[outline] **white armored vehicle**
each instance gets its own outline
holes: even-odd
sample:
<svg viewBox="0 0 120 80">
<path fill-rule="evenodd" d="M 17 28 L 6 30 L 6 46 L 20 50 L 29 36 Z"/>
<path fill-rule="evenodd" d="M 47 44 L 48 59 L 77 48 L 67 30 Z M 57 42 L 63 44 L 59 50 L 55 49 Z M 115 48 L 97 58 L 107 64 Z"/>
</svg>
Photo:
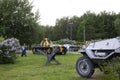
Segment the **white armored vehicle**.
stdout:
<svg viewBox="0 0 120 80">
<path fill-rule="evenodd" d="M 113 58 L 119 56 L 120 56 L 120 37 L 116 37 L 116 38 L 109 39 L 98 41 L 91 43 L 88 45 L 84 46 L 84 48 L 82 48 L 82 49 L 77 52 L 79 52 L 83 54 L 83 57 L 80 57 L 77 62 L 76 65 L 76 69 L 78 73 L 80 76 L 88 78 L 92 76 L 94 72 L 95 67 L 96 68 L 100 68 L 100 70 L 102 70 L 100 66 L 105 61 L 111 61 L 112 59 Z"/>
</svg>

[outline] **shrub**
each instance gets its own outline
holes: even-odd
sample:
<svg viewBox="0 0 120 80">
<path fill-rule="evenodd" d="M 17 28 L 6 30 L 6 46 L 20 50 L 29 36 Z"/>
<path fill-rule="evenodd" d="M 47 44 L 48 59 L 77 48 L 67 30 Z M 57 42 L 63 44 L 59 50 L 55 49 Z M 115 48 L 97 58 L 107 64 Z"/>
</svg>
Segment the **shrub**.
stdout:
<svg viewBox="0 0 120 80">
<path fill-rule="evenodd" d="M 4 41 L 0 43 L 0 62 L 1 64 L 10 63 L 15 63 L 16 59 L 16 52 L 19 48 L 20 50 L 20 45 L 18 40 L 14 38 L 12 38 L 10 39 L 4 40 Z"/>
<path fill-rule="evenodd" d="M 120 57 L 117 57 L 113 59 L 112 62 L 109 62 L 107 67 L 106 65 L 105 67 L 105 71 L 107 71 L 107 72 L 103 78 L 102 80 L 120 80 Z"/>
<path fill-rule="evenodd" d="M 64 39 L 62 39 L 60 40 L 52 42 L 55 44 L 76 44 L 78 43 L 74 40 Z"/>
<path fill-rule="evenodd" d="M 0 37 L 0 42 L 1 42 L 5 39 L 3 37 Z"/>
</svg>

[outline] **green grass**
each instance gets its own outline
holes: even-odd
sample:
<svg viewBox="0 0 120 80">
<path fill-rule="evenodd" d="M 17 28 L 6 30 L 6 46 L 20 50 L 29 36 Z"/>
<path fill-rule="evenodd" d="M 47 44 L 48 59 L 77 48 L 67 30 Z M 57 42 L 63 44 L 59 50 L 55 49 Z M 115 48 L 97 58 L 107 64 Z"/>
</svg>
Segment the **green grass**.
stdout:
<svg viewBox="0 0 120 80">
<path fill-rule="evenodd" d="M 56 56 L 56 58 L 60 63 L 61 61 L 61 65 L 56 65 L 56 63 L 55 62 L 51 62 L 48 66 L 45 66 L 46 58 L 45 56 L 41 55 L 34 55 L 31 53 L 26 54 L 29 56 L 25 57 L 20 57 L 20 54 L 19 56 L 16 63 L 14 64 L 0 64 L 0 80 L 86 80 L 83 78 L 79 77 L 76 71 L 75 65 L 77 60 L 81 55 L 79 54 L 69 54 L 69 53 L 66 55 Z"/>
</svg>

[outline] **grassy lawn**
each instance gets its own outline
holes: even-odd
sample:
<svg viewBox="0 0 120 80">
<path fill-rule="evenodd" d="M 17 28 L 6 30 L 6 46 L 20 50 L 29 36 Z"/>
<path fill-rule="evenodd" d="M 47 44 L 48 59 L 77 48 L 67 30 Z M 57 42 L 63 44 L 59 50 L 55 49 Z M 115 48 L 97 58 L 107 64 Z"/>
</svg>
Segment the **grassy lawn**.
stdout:
<svg viewBox="0 0 120 80">
<path fill-rule="evenodd" d="M 61 65 L 56 65 L 56 63 L 54 62 L 50 63 L 47 67 L 46 65 L 45 67 L 46 57 L 42 55 L 34 55 L 31 53 L 26 54 L 29 56 L 25 57 L 20 57 L 20 54 L 19 56 L 16 63 L 14 64 L 0 64 L 0 80 L 86 80 L 83 78 L 79 77 L 76 71 L 75 65 L 77 60 L 81 55 L 79 54 L 69 54 L 69 53 L 66 55 L 56 56 L 56 58 L 60 63 L 61 61 Z"/>
</svg>

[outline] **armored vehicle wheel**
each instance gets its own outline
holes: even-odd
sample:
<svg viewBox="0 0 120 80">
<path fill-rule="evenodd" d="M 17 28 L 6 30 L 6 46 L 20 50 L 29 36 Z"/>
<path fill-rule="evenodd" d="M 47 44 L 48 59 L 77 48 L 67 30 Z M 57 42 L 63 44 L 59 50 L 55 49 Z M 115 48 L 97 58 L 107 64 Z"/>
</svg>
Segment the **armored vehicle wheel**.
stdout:
<svg viewBox="0 0 120 80">
<path fill-rule="evenodd" d="M 86 78 L 89 78 L 93 75 L 94 71 L 93 63 L 86 57 L 82 57 L 80 58 L 79 58 L 76 64 L 76 69 L 79 75 Z"/>
</svg>

